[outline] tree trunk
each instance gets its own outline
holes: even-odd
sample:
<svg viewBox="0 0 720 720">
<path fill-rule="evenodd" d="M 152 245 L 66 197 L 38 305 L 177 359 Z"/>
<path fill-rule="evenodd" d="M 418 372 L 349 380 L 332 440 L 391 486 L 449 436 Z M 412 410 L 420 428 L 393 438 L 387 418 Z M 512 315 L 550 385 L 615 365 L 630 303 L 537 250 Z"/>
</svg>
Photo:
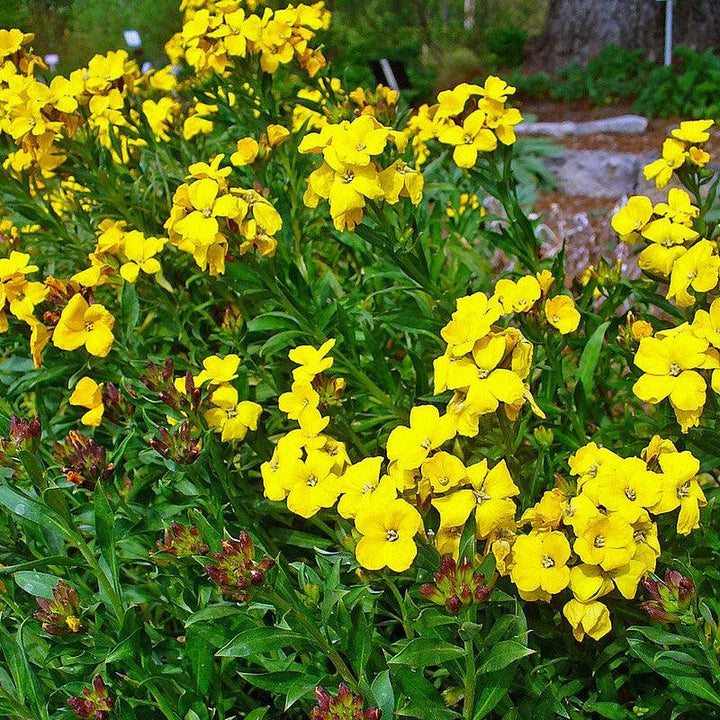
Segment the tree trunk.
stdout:
<svg viewBox="0 0 720 720">
<path fill-rule="evenodd" d="M 607 45 L 612 44 L 629 49 L 644 48 L 647 59 L 660 62 L 663 58 L 665 3 L 657 0 L 550 0 L 544 32 L 534 41 L 531 51 L 532 64 L 536 69 L 553 70 L 573 62 L 583 64 L 595 56 Z M 720 36 L 720 2 L 716 0 L 674 0 L 673 46 L 686 45 L 700 50 L 715 46 Z"/>
</svg>

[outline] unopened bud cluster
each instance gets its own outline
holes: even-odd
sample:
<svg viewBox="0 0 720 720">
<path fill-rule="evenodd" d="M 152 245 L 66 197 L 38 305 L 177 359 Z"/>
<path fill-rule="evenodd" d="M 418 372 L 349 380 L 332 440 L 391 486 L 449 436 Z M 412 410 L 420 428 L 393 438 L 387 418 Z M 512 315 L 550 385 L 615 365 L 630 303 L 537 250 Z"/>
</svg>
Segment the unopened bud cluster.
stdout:
<svg viewBox="0 0 720 720">
<path fill-rule="evenodd" d="M 196 386 L 191 372 L 187 371 L 184 377 L 183 393 L 174 383 L 174 364 L 171 358 L 167 358 L 163 365 L 156 365 L 148 360 L 146 375 L 140 377 L 140 381 L 150 390 L 157 393 L 159 399 L 169 407 L 175 410 L 187 412 L 197 410 L 202 400 L 202 389 Z"/>
<path fill-rule="evenodd" d="M 62 470 L 68 481 L 78 486 L 82 486 L 93 489 L 98 482 L 108 479 L 114 469 L 114 465 L 106 462 L 106 450 L 91 438 L 87 437 L 76 431 L 70 431 L 63 441 L 54 443 L 55 457 L 62 466 Z"/>
<path fill-rule="evenodd" d="M 484 583 L 485 579 L 484 574 L 475 571 L 472 561 L 464 557 L 458 566 L 452 555 L 444 555 L 441 560 L 439 572 L 433 574 L 434 583 L 423 584 L 420 588 L 421 595 L 439 605 L 443 605 L 447 611 L 453 614 L 459 613 L 463 607 L 476 603 L 482 603 L 487 599 L 491 591 Z"/>
<path fill-rule="evenodd" d="M 147 442 L 155 451 L 163 457 L 181 465 L 188 465 L 193 463 L 199 456 L 201 452 L 201 446 L 200 439 L 193 436 L 191 424 L 185 420 L 171 430 L 161 427 L 158 431 L 159 438 L 152 438 Z"/>
<path fill-rule="evenodd" d="M 66 635 L 78 633 L 83 629 L 82 624 L 78 617 L 79 611 L 79 598 L 76 590 L 60 579 L 54 589 L 52 600 L 36 596 L 36 601 L 41 608 L 33 614 L 35 618 L 41 621 L 43 630 L 53 635 Z"/>
<path fill-rule="evenodd" d="M 13 471 L 13 478 L 17 479 L 23 475 L 24 471 L 19 456 L 21 450 L 33 452 L 37 450 L 42 430 L 39 418 L 35 417 L 29 421 L 11 414 L 8 437 L 0 438 L 0 466 L 8 468 Z"/>
<path fill-rule="evenodd" d="M 664 580 L 652 580 L 648 577 L 643 579 L 642 583 L 652 599 L 641 603 L 640 607 L 655 621 L 666 623 L 676 623 L 693 624 L 696 620 L 693 610 L 695 595 L 695 585 L 692 579 L 682 575 L 679 571 L 667 569 Z"/>
<path fill-rule="evenodd" d="M 168 553 L 176 557 L 190 557 L 198 555 L 205 556 L 208 552 L 208 548 L 202 541 L 197 528 L 193 526 L 188 527 L 173 520 L 170 527 L 165 529 L 163 541 L 158 541 L 157 544 L 159 551 Z"/>
<path fill-rule="evenodd" d="M 252 540 L 244 530 L 237 539 L 227 539 L 222 541 L 222 551 L 213 553 L 216 564 L 206 565 L 205 570 L 209 577 L 221 587 L 222 593 L 240 602 L 246 602 L 250 596 L 250 589 L 264 584 L 267 571 L 274 566 L 274 561 L 268 557 L 263 557 L 258 563 L 255 559 L 255 550 Z"/>
<path fill-rule="evenodd" d="M 311 711 L 310 716 L 313 720 L 380 720 L 382 713 L 377 707 L 370 707 L 365 709 L 363 696 L 352 693 L 346 683 L 340 683 L 338 693 L 334 696 L 322 687 L 318 687 L 314 690 L 317 704 Z"/>
<path fill-rule="evenodd" d="M 69 699 L 68 703 L 78 718 L 85 720 L 108 720 L 114 705 L 113 699 L 108 696 L 107 689 L 100 675 L 98 675 L 93 678 L 92 687 L 83 689 L 81 697 L 74 697 Z"/>
</svg>

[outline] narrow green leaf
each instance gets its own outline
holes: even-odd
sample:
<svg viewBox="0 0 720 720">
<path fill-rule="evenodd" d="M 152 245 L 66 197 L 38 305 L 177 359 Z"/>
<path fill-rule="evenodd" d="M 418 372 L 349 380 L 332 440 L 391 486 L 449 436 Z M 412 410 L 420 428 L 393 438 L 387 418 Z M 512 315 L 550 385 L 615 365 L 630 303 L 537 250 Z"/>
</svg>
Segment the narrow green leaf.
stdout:
<svg viewBox="0 0 720 720">
<path fill-rule="evenodd" d="M 48 599 L 52 599 L 53 595 L 53 591 L 58 582 L 58 578 L 49 574 L 32 570 L 17 571 L 13 574 L 13 578 L 17 585 L 31 595 Z"/>
<path fill-rule="evenodd" d="M 579 380 L 585 390 L 586 394 L 589 396 L 594 386 L 595 371 L 598 364 L 606 332 L 611 322 L 607 321 L 600 324 L 589 338 L 586 344 L 579 362 L 578 373 Z"/>
<path fill-rule="evenodd" d="M 246 657 L 275 651 L 285 647 L 295 648 L 299 645 L 307 642 L 306 638 L 301 634 L 273 627 L 262 627 L 243 631 L 217 652 L 218 657 Z"/>
<path fill-rule="evenodd" d="M 464 655 L 464 649 L 450 643 L 430 637 L 412 639 L 395 655 L 388 660 L 388 664 L 397 664 L 418 667 L 436 666 Z"/>
</svg>

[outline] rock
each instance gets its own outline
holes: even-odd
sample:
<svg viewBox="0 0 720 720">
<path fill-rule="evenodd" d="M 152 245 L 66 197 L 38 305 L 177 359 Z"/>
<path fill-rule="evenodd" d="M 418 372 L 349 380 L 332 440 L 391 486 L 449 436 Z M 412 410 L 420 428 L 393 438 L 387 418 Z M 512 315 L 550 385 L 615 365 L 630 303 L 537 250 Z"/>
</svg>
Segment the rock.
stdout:
<svg viewBox="0 0 720 720">
<path fill-rule="evenodd" d="M 518 135 L 537 135 L 556 138 L 568 136 L 575 136 L 597 134 L 642 134 L 647 128 L 648 120 L 642 116 L 632 115 L 614 117 L 582 122 L 544 122 L 522 123 L 515 128 Z"/>
<path fill-rule="evenodd" d="M 630 153 L 615 153 L 602 150 L 566 150 L 560 155 L 548 158 L 544 161 L 555 177 L 559 191 L 567 195 L 617 199 L 625 195 L 633 194 L 642 168 L 642 156 Z"/>
</svg>

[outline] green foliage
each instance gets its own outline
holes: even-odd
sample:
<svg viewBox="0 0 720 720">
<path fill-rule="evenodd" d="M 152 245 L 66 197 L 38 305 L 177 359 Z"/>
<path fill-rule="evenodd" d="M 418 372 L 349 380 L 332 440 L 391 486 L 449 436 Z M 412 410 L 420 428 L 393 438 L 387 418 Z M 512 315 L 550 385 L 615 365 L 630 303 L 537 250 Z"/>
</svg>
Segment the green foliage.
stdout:
<svg viewBox="0 0 720 720">
<path fill-rule="evenodd" d="M 597 105 L 613 104 L 619 101 L 633 101 L 634 110 L 649 117 L 720 118 L 720 110 L 716 90 L 720 77 L 720 56 L 710 50 L 700 53 L 689 48 L 679 47 L 674 50 L 675 58 L 672 66 L 666 67 L 643 61 L 643 50 L 629 50 L 609 45 L 585 66 L 573 64 L 562 69 L 552 76 L 542 73 L 524 76 L 518 71 L 511 79 L 521 92 L 531 97 L 549 96 L 559 100 L 588 100 Z"/>
</svg>

